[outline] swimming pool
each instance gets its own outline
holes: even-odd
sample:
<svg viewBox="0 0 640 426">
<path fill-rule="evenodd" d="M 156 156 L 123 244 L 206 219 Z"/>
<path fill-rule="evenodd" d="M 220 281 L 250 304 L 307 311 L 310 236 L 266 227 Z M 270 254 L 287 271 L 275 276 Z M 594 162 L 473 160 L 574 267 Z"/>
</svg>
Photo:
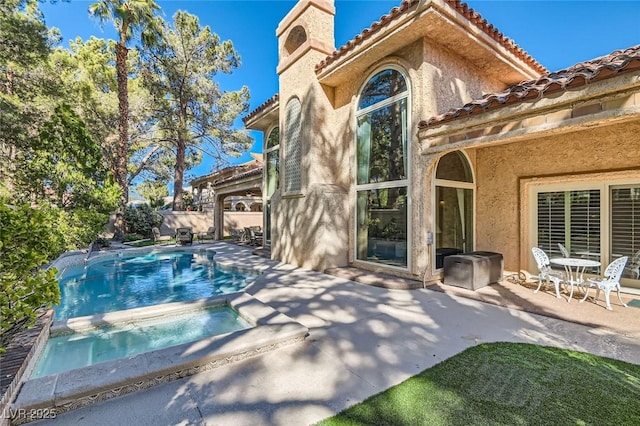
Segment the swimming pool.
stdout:
<svg viewBox="0 0 640 426">
<path fill-rule="evenodd" d="M 258 274 L 220 265 L 215 262 L 215 253 L 210 250 L 186 250 L 175 249 L 130 253 L 120 252 L 93 259 L 86 265 L 69 266 L 63 270 L 59 277 L 61 296 L 60 304 L 54 307 L 55 320 L 59 320 L 173 302 L 192 300 L 240 291 L 257 278 Z"/>
<path fill-rule="evenodd" d="M 52 334 L 31 377 L 35 378 L 92 365 L 106 361 L 129 357 L 150 351 L 195 341 L 208 337 L 246 329 L 253 326 L 235 310 L 227 305 L 219 305 L 203 309 L 191 309 L 185 312 L 157 317 L 133 319 L 129 321 L 91 328 L 80 332 Z"/>
<path fill-rule="evenodd" d="M 309 332 L 307 328 L 245 292 L 236 292 L 202 299 L 137 308 L 91 316 L 71 318 L 63 321 L 55 321 L 51 326 L 51 335 L 74 334 L 78 336 L 91 330 L 96 330 L 115 325 L 127 329 L 126 324 L 130 322 L 142 325 L 149 320 L 170 327 L 175 316 L 188 315 L 188 327 L 197 328 L 191 316 L 199 311 L 222 306 L 231 308 L 243 319 L 249 323 L 249 327 L 220 334 L 216 333 L 205 338 L 96 363 L 92 365 L 34 377 L 32 373 L 36 367 L 44 348 L 37 349 L 25 373 L 29 379 L 23 382 L 12 405 L 13 421 L 18 425 L 31 415 L 46 409 L 57 414 L 87 406 L 133 392 L 149 388 L 201 372 L 233 363 L 286 346 L 304 341 Z"/>
</svg>

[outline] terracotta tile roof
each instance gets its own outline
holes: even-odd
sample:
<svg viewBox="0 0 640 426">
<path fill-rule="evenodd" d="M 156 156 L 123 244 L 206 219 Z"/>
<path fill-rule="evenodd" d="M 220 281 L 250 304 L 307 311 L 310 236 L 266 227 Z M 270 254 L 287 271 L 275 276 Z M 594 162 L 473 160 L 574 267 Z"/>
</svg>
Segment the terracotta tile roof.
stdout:
<svg viewBox="0 0 640 426">
<path fill-rule="evenodd" d="M 246 174 L 258 168 L 258 169 L 262 170 L 261 164 L 254 160 L 249 162 L 230 166 L 215 171 L 208 174 L 197 177 L 190 181 L 190 185 L 192 186 L 211 179 L 216 178 L 211 181 L 213 185 L 221 182 L 225 182 L 231 180 L 237 176 L 246 176 Z"/>
<path fill-rule="evenodd" d="M 276 94 L 255 109 L 242 119 L 243 123 L 245 123 L 269 107 L 279 100 L 279 94 Z"/>
<path fill-rule="evenodd" d="M 501 107 L 543 97 L 550 94 L 587 85 L 588 84 L 628 72 L 640 71 L 640 44 L 623 50 L 617 50 L 607 55 L 574 65 L 566 69 L 544 75 L 537 79 L 522 82 L 498 93 L 488 94 L 477 100 L 472 101 L 459 108 L 452 109 L 445 113 L 420 122 L 418 128 L 423 129 L 474 114 Z"/>
<path fill-rule="evenodd" d="M 467 5 L 459 0 L 445 0 L 445 2 L 457 12 L 504 47 L 539 73 L 548 73 L 546 69 L 521 48 L 512 40 L 506 37 L 491 24 L 486 21 L 482 16 Z M 379 21 L 374 22 L 369 28 L 364 30 L 353 39 L 335 51 L 316 66 L 315 71 L 317 74 L 368 38 L 382 29 L 418 4 L 421 0 L 403 0 L 399 6 L 394 8 L 387 14 L 382 16 Z"/>
<path fill-rule="evenodd" d="M 234 175 L 225 179 L 218 180 L 213 183 L 214 187 L 222 184 L 231 182 L 239 180 L 256 175 L 261 175 L 263 171 L 263 166 L 260 166 L 249 170 L 245 172 Z"/>
</svg>

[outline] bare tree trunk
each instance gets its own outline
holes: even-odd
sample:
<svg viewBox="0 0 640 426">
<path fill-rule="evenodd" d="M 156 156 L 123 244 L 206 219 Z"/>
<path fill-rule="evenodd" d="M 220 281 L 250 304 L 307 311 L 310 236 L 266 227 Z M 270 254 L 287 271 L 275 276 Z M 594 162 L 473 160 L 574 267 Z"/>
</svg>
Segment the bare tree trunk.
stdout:
<svg viewBox="0 0 640 426">
<path fill-rule="evenodd" d="M 121 191 L 116 218 L 114 239 L 121 240 L 124 236 L 124 225 L 123 216 L 128 200 L 128 188 L 127 169 L 129 144 L 128 137 L 128 87 L 127 64 L 128 49 L 122 41 L 116 45 L 116 66 L 118 90 L 119 116 L 118 128 L 119 132 L 119 138 L 116 153 L 116 162 L 115 179 Z"/>
<path fill-rule="evenodd" d="M 178 140 L 176 155 L 176 163 L 174 181 L 174 194 L 173 209 L 176 211 L 180 211 L 184 210 L 183 199 L 183 185 L 185 161 L 186 149 L 186 143 L 182 140 Z"/>
</svg>

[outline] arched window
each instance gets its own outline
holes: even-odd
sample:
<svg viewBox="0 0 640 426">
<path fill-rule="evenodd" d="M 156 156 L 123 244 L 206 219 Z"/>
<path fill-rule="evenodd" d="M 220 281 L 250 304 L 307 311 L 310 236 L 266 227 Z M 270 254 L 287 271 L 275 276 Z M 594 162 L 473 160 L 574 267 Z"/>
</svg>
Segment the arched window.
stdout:
<svg viewBox="0 0 640 426">
<path fill-rule="evenodd" d="M 395 69 L 389 68 L 375 74 L 366 84 L 361 92 L 356 115 L 357 124 L 356 135 L 356 189 L 357 193 L 356 210 L 356 255 L 357 259 L 407 268 L 408 264 L 407 245 L 408 215 L 408 144 L 407 136 L 409 93 L 407 82 L 403 74 Z"/>
<path fill-rule="evenodd" d="M 302 150 L 301 131 L 302 127 L 301 118 L 301 103 L 296 97 L 287 103 L 285 118 L 285 130 L 284 141 L 285 145 L 284 166 L 284 178 L 285 192 L 299 192 L 301 189 L 301 156 Z"/>
<path fill-rule="evenodd" d="M 437 270 L 443 267 L 444 257 L 450 255 L 473 251 L 474 247 L 474 231 L 473 227 L 474 209 L 474 181 L 471 167 L 465 155 L 459 151 L 454 151 L 446 154 L 440 158 L 436 169 L 435 190 L 436 256 L 435 262 Z"/>
<path fill-rule="evenodd" d="M 298 25 L 292 28 L 285 42 L 284 46 L 287 56 L 292 54 L 296 50 L 307 40 L 307 35 L 305 30 L 302 26 Z"/>
</svg>

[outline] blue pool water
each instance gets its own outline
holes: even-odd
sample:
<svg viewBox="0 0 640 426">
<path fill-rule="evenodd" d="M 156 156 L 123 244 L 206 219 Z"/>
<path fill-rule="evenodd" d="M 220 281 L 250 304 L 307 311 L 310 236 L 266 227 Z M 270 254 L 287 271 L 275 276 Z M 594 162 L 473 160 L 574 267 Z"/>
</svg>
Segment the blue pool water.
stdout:
<svg viewBox="0 0 640 426">
<path fill-rule="evenodd" d="M 131 256 L 113 257 L 103 260 L 98 259 L 85 266 L 67 268 L 60 277 L 61 303 L 54 307 L 55 320 L 59 320 L 165 303 L 192 300 L 240 291 L 256 278 L 257 274 L 248 273 L 217 265 L 214 260 L 214 252 L 203 250 L 201 251 L 171 251 L 153 252 Z"/>
<path fill-rule="evenodd" d="M 133 321 L 125 324 L 99 328 L 92 331 L 54 336 L 50 337 L 31 378 L 35 378 L 96 364 L 101 362 L 128 357 L 146 352 L 202 339 L 207 337 L 253 327 L 233 309 L 227 306 L 219 306 L 207 309 L 202 309 L 169 317 Z"/>
</svg>

